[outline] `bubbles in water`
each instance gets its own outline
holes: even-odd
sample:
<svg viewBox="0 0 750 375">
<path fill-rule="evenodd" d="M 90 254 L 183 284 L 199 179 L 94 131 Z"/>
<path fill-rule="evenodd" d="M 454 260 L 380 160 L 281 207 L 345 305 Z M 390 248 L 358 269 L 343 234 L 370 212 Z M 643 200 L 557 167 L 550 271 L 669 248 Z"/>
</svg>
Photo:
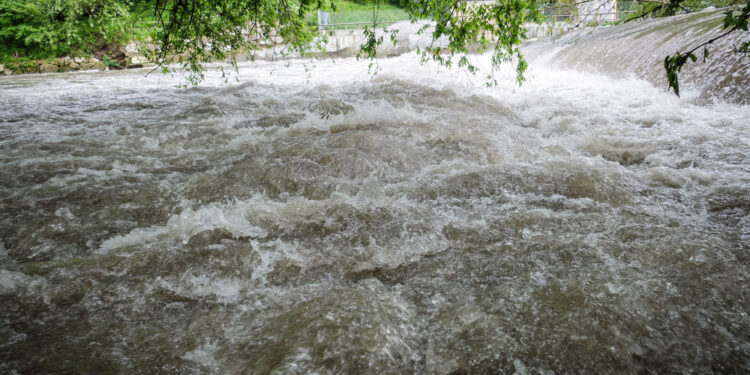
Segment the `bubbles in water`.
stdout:
<svg viewBox="0 0 750 375">
<path fill-rule="evenodd" d="M 524 87 L 512 87 L 513 71 L 501 72 L 501 87 L 484 88 L 482 79 L 417 63 L 412 55 L 379 61 L 383 72 L 371 79 L 356 61 L 319 62 L 309 80 L 300 62 L 285 70 L 267 63 L 240 67 L 241 84 L 223 86 L 211 76 L 205 88 L 173 89 L 179 78 L 140 75 L 134 71 L 0 78 L 0 165 L 0 262 L 1 330 L 0 372 L 17 372 L 328 373 L 397 373 L 676 372 L 742 372 L 750 356 L 746 290 L 750 242 L 749 106 L 678 99 L 644 81 L 628 77 L 617 79 L 543 64 L 544 56 L 536 56 Z M 552 51 L 564 64 L 567 51 Z"/>
</svg>

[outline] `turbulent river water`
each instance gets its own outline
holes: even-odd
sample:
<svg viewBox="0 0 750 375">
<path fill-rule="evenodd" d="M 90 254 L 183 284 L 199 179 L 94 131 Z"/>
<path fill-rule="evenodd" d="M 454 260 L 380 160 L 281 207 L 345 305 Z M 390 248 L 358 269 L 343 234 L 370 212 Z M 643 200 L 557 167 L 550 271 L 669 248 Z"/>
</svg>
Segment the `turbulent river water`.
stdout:
<svg viewBox="0 0 750 375">
<path fill-rule="evenodd" d="M 613 77 L 555 65 L 555 55 L 536 53 L 523 87 L 513 86 L 511 72 L 500 72 L 500 86 L 487 89 L 480 79 L 418 63 L 412 55 L 380 60 L 381 73 L 369 77 L 366 63 L 351 60 L 319 61 L 311 70 L 300 62 L 242 65 L 239 85 L 211 78 L 201 88 L 175 89 L 182 80 L 136 71 L 0 77 L 0 373 L 511 373 L 708 372 L 741 373 L 750 371 L 750 107 L 719 98 L 707 103 L 700 92 L 686 88 L 682 99 L 636 76 Z M 747 86 L 731 92 L 731 98 L 747 98 Z"/>
</svg>

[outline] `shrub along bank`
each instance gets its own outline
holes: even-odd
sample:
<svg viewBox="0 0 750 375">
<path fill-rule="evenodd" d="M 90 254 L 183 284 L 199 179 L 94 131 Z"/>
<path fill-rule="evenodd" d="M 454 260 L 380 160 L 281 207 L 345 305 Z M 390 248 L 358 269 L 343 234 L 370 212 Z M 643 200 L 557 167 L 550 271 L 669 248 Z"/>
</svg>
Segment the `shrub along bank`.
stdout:
<svg viewBox="0 0 750 375">
<path fill-rule="evenodd" d="M 0 74 L 11 74 L 115 68 L 136 67 L 141 66 L 148 61 L 138 50 L 149 45 L 150 37 L 155 31 L 156 20 L 154 14 L 156 0 L 0 0 Z M 371 21 L 373 8 L 370 0 L 337 1 L 336 9 L 323 8 L 334 13 L 337 22 L 354 22 Z M 392 18 L 405 19 L 403 12 L 398 6 L 384 2 L 378 9 L 378 18 L 388 20 Z M 317 19 L 314 12 L 308 16 L 309 27 L 315 27 Z M 391 3 L 398 4 L 398 0 L 391 0 Z"/>
<path fill-rule="evenodd" d="M 134 62 L 128 61 L 129 55 L 124 49 L 128 42 L 147 39 L 150 25 L 153 25 L 153 19 L 148 10 L 153 9 L 154 1 L 150 0 L 0 0 L 0 72 L 6 74 L 28 72 L 42 72 L 113 67 L 123 67 Z"/>
</svg>

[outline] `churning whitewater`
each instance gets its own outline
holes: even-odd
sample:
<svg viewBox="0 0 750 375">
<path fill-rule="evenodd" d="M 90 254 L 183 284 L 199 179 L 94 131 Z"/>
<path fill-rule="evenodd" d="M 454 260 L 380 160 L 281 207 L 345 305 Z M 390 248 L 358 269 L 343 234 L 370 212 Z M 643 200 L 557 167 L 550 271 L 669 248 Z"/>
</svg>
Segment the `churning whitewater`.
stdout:
<svg viewBox="0 0 750 375">
<path fill-rule="evenodd" d="M 223 84 L 218 77 L 199 88 L 179 89 L 180 77 L 144 76 L 144 71 L 0 77 L 0 373 L 475 373 L 750 372 L 750 106 L 702 100 L 699 92 L 686 88 L 682 99 L 633 76 L 617 78 L 554 67 L 549 57 L 533 57 L 526 84 L 514 87 L 512 72 L 501 72 L 500 87 L 486 88 L 480 78 L 421 64 L 411 55 L 379 61 L 380 74 L 370 77 L 366 63 L 348 60 L 243 65 L 239 83 Z"/>
</svg>

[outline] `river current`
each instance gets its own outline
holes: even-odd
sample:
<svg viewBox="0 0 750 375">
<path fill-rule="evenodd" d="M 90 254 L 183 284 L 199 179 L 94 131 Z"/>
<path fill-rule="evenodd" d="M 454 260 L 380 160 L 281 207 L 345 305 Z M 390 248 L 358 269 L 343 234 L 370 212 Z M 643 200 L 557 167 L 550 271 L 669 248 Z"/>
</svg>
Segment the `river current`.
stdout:
<svg viewBox="0 0 750 375">
<path fill-rule="evenodd" d="M 512 72 L 500 72 L 500 85 L 487 88 L 481 78 L 424 64 L 411 55 L 379 60 L 380 74 L 367 75 L 367 63 L 353 60 L 242 64 L 237 84 L 211 76 L 201 88 L 176 89 L 182 78 L 132 71 L 0 77 L 0 373 L 439 373 L 744 373 L 750 370 L 750 106 L 715 100 L 706 103 L 699 92 L 685 87 L 682 99 L 636 76 L 613 77 L 555 66 L 551 57 L 534 56 L 524 86 L 514 86 Z"/>
</svg>

